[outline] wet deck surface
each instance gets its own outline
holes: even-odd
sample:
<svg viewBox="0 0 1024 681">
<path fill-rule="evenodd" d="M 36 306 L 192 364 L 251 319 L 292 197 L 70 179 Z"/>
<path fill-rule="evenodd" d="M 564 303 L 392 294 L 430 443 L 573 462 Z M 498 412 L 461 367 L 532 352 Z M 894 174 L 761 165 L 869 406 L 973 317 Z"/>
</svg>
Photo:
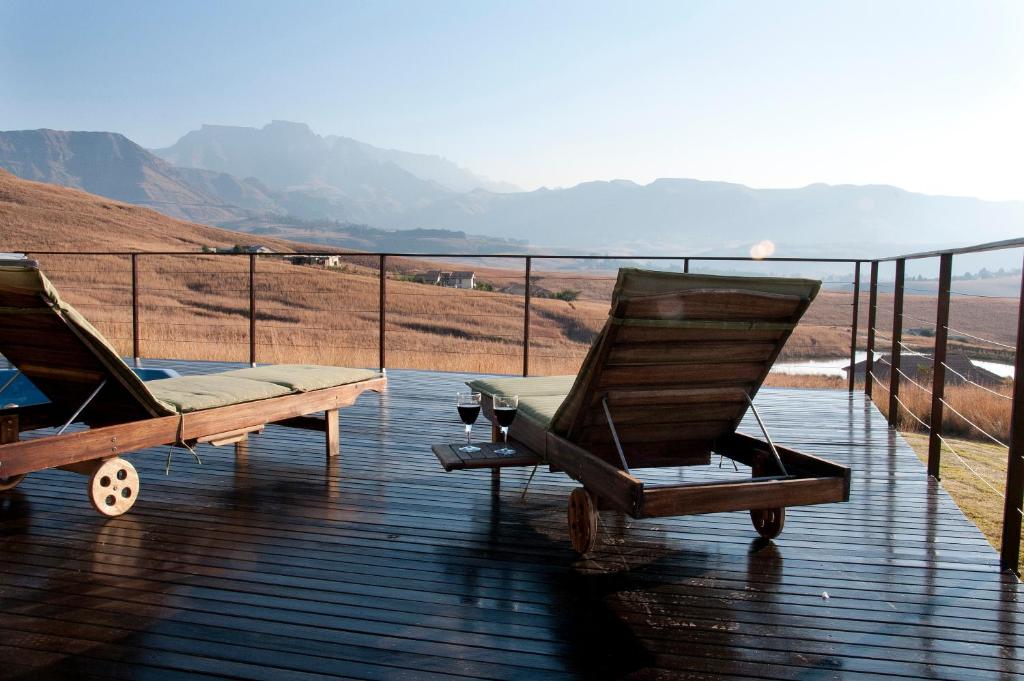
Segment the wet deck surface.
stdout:
<svg viewBox="0 0 1024 681">
<path fill-rule="evenodd" d="M 764 389 L 757 402 L 776 441 L 853 466 L 851 502 L 790 510 L 781 538 L 761 544 L 745 513 L 637 521 L 603 513 L 599 549 L 582 561 L 569 548 L 565 520 L 566 497 L 575 484 L 563 475 L 538 472 L 524 502 L 519 498 L 529 470 L 504 471 L 499 496 L 493 496 L 489 471 L 442 472 L 429 445 L 457 439 L 462 429 L 452 402 L 462 376 L 394 370 L 386 395 L 367 394 L 342 414 L 342 457 L 336 465 L 324 465 L 322 434 L 272 427 L 252 441 L 246 461 L 236 461 L 232 448 L 201 447 L 202 467 L 178 450 L 165 477 L 166 448 L 130 456 L 142 476 L 141 499 L 127 516 L 105 521 L 93 511 L 85 495 L 85 479 L 59 470 L 35 474 L 0 500 L 0 678 L 325 678 L 397 679 L 740 678 L 819 679 L 897 677 L 957 679 L 1017 678 L 1023 671 L 1021 590 L 1014 579 L 998 574 L 997 554 L 942 490 L 929 482 L 916 456 L 861 396 L 838 392 Z M 656 473 L 671 480 L 750 474 L 713 467 Z M 210 370 L 209 365 L 168 363 L 186 374 Z"/>
</svg>

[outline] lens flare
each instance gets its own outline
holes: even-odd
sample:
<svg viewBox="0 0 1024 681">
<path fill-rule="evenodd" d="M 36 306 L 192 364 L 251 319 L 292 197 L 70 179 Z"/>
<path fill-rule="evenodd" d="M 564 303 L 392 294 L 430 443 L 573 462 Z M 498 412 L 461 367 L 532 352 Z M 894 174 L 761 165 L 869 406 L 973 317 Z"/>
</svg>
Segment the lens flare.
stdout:
<svg viewBox="0 0 1024 681">
<path fill-rule="evenodd" d="M 775 251 L 775 244 L 769 240 L 763 240 L 751 246 L 750 253 L 751 257 L 758 260 L 772 256 Z"/>
</svg>

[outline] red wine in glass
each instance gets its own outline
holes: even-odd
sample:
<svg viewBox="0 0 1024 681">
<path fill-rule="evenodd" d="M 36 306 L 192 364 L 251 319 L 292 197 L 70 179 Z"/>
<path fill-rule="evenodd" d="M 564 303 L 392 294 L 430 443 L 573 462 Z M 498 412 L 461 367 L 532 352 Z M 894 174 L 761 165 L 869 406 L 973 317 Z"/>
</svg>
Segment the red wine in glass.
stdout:
<svg viewBox="0 0 1024 681">
<path fill-rule="evenodd" d="M 501 408 L 495 407 L 494 412 L 500 427 L 507 428 L 512 424 L 517 414 L 517 407 L 503 407 Z"/>
<path fill-rule="evenodd" d="M 465 406 L 460 404 L 457 408 L 461 419 L 464 424 L 468 426 L 472 426 L 478 418 L 481 409 L 480 405 Z"/>
<path fill-rule="evenodd" d="M 471 453 L 480 451 L 479 447 L 472 445 L 471 440 L 471 435 L 472 427 L 479 415 L 481 408 L 481 394 L 477 392 L 472 393 L 457 393 L 457 407 L 461 420 L 465 424 L 466 444 L 458 448 L 459 452 Z"/>
<path fill-rule="evenodd" d="M 493 409 L 495 417 L 501 429 L 504 440 L 504 447 L 495 450 L 495 454 L 502 456 L 510 456 L 516 454 L 516 450 L 508 446 L 507 442 L 508 438 L 508 429 L 516 417 L 518 406 L 518 396 L 500 395 L 496 395 L 493 399 Z"/>
</svg>

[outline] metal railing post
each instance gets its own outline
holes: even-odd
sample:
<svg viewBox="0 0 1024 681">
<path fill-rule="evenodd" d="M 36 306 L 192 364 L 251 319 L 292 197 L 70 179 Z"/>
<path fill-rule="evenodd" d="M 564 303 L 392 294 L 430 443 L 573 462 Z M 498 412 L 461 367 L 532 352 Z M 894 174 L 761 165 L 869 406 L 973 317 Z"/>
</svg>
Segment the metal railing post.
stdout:
<svg viewBox="0 0 1024 681">
<path fill-rule="evenodd" d="M 379 257 L 379 302 L 378 315 L 379 319 L 378 342 L 378 350 L 379 368 L 382 373 L 386 371 L 386 260 L 386 256 L 382 254 Z"/>
<path fill-rule="evenodd" d="M 690 259 L 688 258 L 684 258 L 684 263 L 683 272 L 685 273 L 689 273 L 690 269 Z"/>
<path fill-rule="evenodd" d="M 140 334 L 139 309 L 138 292 L 138 269 L 137 265 L 138 253 L 131 253 L 131 287 L 132 309 L 132 340 L 134 367 L 141 367 Z"/>
<path fill-rule="evenodd" d="M 850 362 L 848 373 L 848 391 L 853 394 L 855 387 L 855 377 L 856 351 L 858 330 L 859 314 L 859 300 L 860 280 L 861 262 L 859 261 L 855 264 L 854 275 L 852 313 L 851 336 Z"/>
<path fill-rule="evenodd" d="M 865 384 L 864 388 L 865 394 L 869 399 L 872 395 L 874 357 L 875 347 L 875 331 L 877 320 L 877 305 L 878 273 L 879 265 L 878 261 L 871 261 L 870 274 L 867 329 L 865 372 Z"/>
<path fill-rule="evenodd" d="M 1017 336 L 1015 353 L 1013 395 L 1010 429 L 1010 434 L 1000 557 L 1001 570 L 1020 575 L 1020 550 L 1021 528 L 1024 498 L 1024 352 L 1021 347 L 1024 342 L 1024 275 L 1022 275 L 1021 297 L 1019 303 Z"/>
<path fill-rule="evenodd" d="M 945 382 L 945 365 L 947 354 L 947 346 L 952 268 L 952 254 L 940 255 L 940 267 L 939 276 L 932 378 L 932 399 L 929 429 L 928 474 L 936 480 L 940 479 L 941 450 L 944 412 L 943 405 Z"/>
<path fill-rule="evenodd" d="M 249 256 L 249 360 L 250 366 L 256 367 L 256 293 L 255 284 L 256 254 L 252 253 Z"/>
<path fill-rule="evenodd" d="M 524 377 L 529 375 L 530 322 L 531 298 L 531 280 L 532 258 L 528 255 L 525 259 L 525 282 L 524 313 L 523 350 L 523 369 L 522 373 Z"/>
<path fill-rule="evenodd" d="M 888 418 L 889 425 L 893 428 L 897 428 L 899 402 L 901 354 L 903 300 L 904 296 L 905 259 L 897 259 L 894 286 L 892 338 L 890 362 L 890 374 Z"/>
</svg>

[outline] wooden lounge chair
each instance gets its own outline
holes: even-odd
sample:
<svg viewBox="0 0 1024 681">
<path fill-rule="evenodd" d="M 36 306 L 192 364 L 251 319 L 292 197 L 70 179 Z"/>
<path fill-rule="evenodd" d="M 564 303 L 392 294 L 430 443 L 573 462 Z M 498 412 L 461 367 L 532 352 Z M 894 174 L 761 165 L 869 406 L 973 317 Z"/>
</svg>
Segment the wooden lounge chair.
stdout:
<svg viewBox="0 0 1024 681">
<path fill-rule="evenodd" d="M 577 376 L 470 380 L 470 388 L 483 394 L 483 411 L 494 423 L 492 401 L 496 394 L 519 394 L 519 412 L 509 432 L 523 456 L 529 454 L 582 483 L 569 497 L 569 527 L 573 546 L 583 554 L 595 546 L 598 508 L 616 509 L 637 518 L 749 510 L 758 533 L 771 539 L 782 531 L 786 506 L 845 501 L 849 498 L 849 469 L 772 443 L 764 431 L 764 440 L 741 434 L 736 430 L 782 347 L 818 291 L 821 282 L 803 279 L 705 276 L 624 269 L 619 272 L 609 319 L 591 348 Z M 709 464 L 712 451 L 751 467 L 753 479 L 738 481 L 647 485 L 632 473 L 644 468 Z M 434 448 L 446 469 L 492 466 L 496 470 L 504 464 L 495 457 L 460 463 L 453 448 Z"/>
<path fill-rule="evenodd" d="M 326 433 L 326 455 L 331 458 L 339 452 L 338 409 L 350 405 L 366 390 L 381 391 L 387 380 L 374 371 L 309 365 L 262 366 L 202 376 L 189 376 L 142 382 L 112 347 L 72 306 L 64 302 L 33 260 L 0 260 L 0 352 L 50 400 L 48 404 L 0 409 L 0 490 L 12 489 L 30 472 L 57 467 L 89 476 L 89 497 L 99 512 L 112 517 L 126 512 L 138 498 L 138 474 L 122 454 L 159 445 L 237 444 L 271 424 L 319 430 Z M 20 441 L 20 432 L 58 426 L 59 433 Z M 90 429 L 64 434 L 64 430 L 74 422 L 88 425 Z M 308 415 L 324 411 L 324 420 Z"/>
</svg>

